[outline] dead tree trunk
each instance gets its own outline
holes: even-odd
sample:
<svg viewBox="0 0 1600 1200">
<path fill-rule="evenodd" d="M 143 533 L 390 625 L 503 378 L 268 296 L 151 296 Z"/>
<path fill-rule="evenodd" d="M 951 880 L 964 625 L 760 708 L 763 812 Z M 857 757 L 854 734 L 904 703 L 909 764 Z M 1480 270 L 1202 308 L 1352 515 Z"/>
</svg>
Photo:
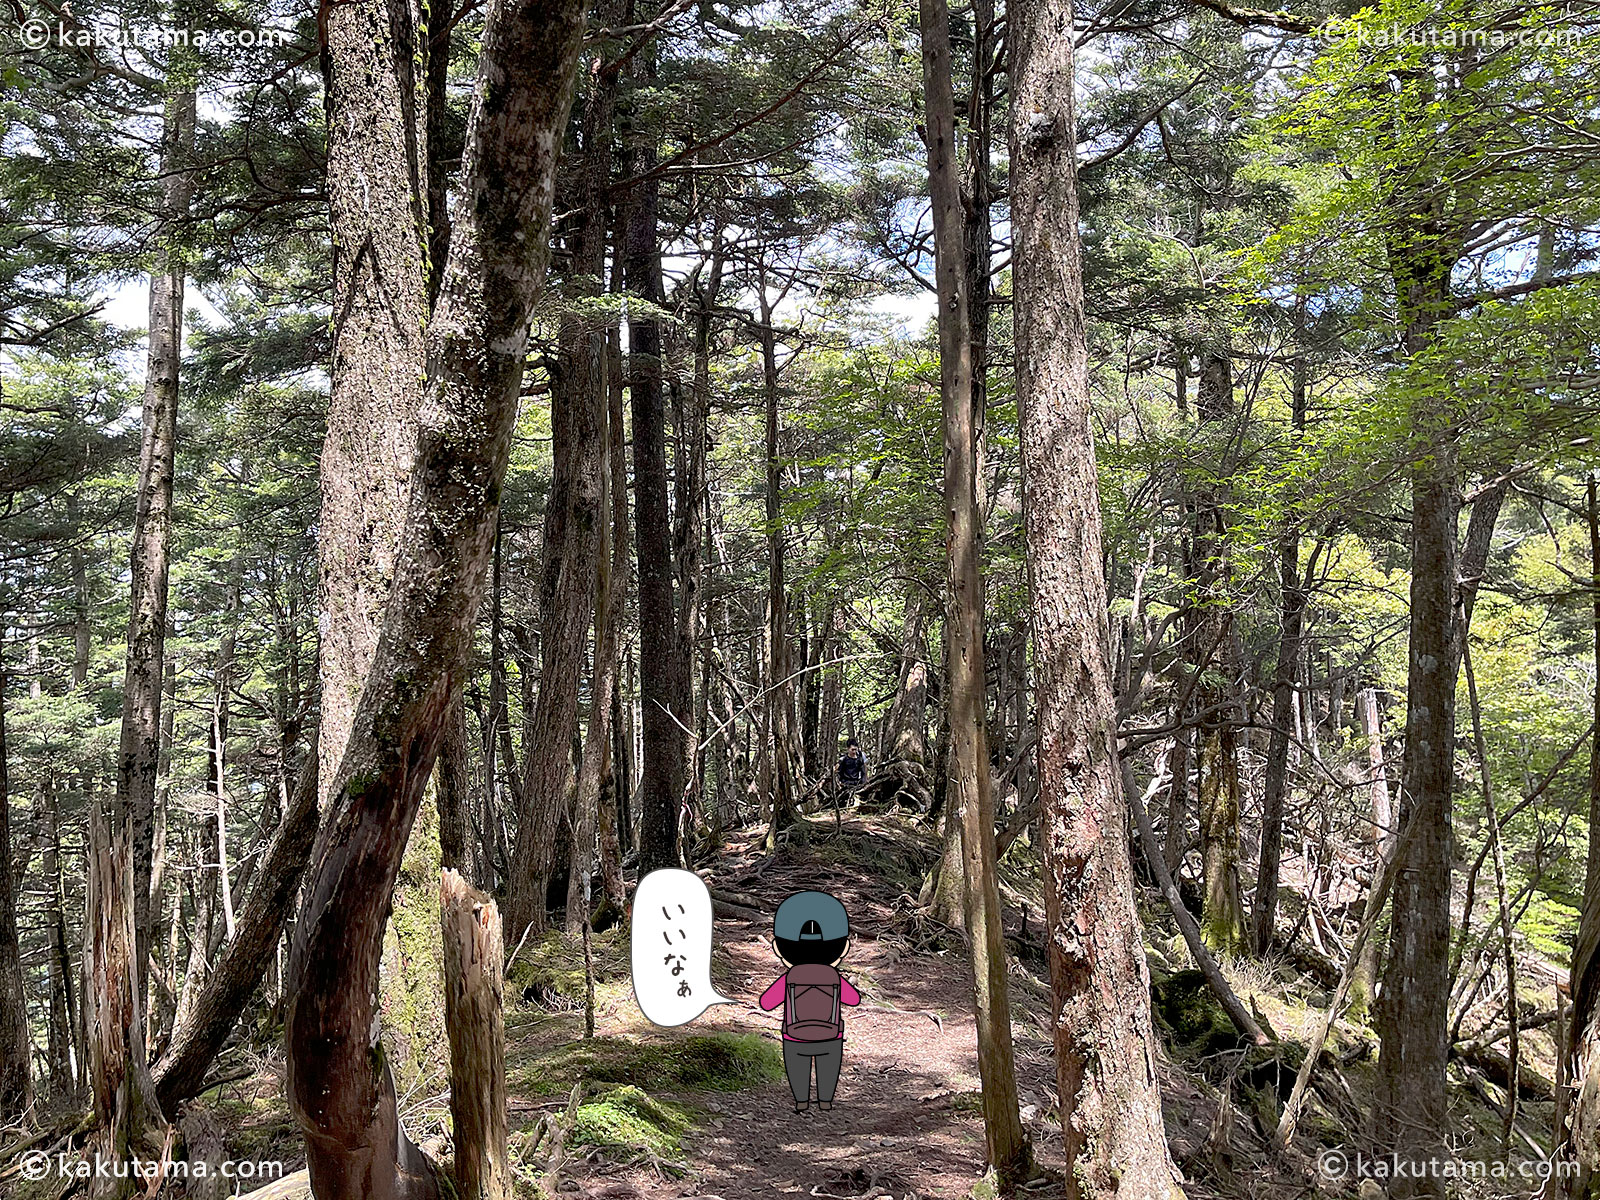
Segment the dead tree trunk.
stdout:
<svg viewBox="0 0 1600 1200">
<path fill-rule="evenodd" d="M 504 946 L 499 912 L 492 898 L 470 887 L 456 871 L 445 868 L 441 875 L 442 944 L 446 1019 L 450 1049 L 450 1101 L 454 1146 L 454 1179 L 459 1200 L 508 1200 L 512 1194 L 508 1142 L 503 1004 Z"/>
<path fill-rule="evenodd" d="M 1058 1091 L 1068 1158 L 1067 1194 L 1073 1198 L 1182 1197 L 1165 1140 L 1155 1066 L 1148 976 L 1133 899 L 1107 650 L 1100 517 L 1090 418 L 1076 182 L 1072 19 L 1041 0 L 1020 0 L 1008 10 L 1012 48 L 1011 149 L 1019 407 L 1027 502 L 1025 515 L 1039 740 L 1037 748 Z"/>
<path fill-rule="evenodd" d="M 426 393 L 409 430 L 415 464 L 381 627 L 339 761 L 295 936 L 286 1026 L 289 1101 L 306 1139 L 309 1173 L 319 1200 L 389 1200 L 440 1195 L 436 1172 L 400 1129 L 391 1074 L 374 1031 L 383 933 L 399 866 L 443 733 L 444 719 L 467 667 L 475 618 L 484 587 L 517 408 L 532 309 L 544 280 L 559 133 L 566 119 L 584 17 L 577 0 L 494 0 L 487 11 L 462 169 L 463 189 L 437 309 L 426 326 Z M 329 174 L 357 178 L 381 131 L 357 117 L 335 146 Z M 388 88 L 409 72 L 411 47 L 384 42 L 369 81 Z M 373 193 L 410 188 L 398 208 L 408 214 L 419 204 L 420 176 L 377 174 Z M 370 45 L 367 5 L 355 4 L 341 37 Z M 351 363 L 335 359 L 335 404 L 365 401 L 338 373 Z M 322 569 L 336 576 L 360 569 L 345 543 Z M 329 491 L 347 494 L 364 475 L 347 459 Z M 348 272 L 334 308 L 347 313 L 352 296 Z M 393 363 L 379 363 L 378 378 L 393 378 Z"/>
</svg>

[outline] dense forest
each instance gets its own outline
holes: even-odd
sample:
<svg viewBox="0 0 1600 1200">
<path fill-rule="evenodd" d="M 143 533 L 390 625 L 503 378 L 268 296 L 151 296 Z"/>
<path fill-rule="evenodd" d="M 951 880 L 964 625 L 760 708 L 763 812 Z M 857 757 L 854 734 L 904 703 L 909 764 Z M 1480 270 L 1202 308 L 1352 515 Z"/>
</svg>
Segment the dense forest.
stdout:
<svg viewBox="0 0 1600 1200">
<path fill-rule="evenodd" d="M 1600 12 L 1592 0 L 1303 0 L 1270 12 L 1222 0 L 826 0 L 260 0 L 12 0 L 0 46 L 0 1195 L 358 1200 L 822 1196 L 836 1200 L 1590 1196 L 1600 1165 Z M 761 1011 L 795 944 L 773 913 L 788 895 L 819 890 L 840 898 L 850 921 L 838 1104 L 784 1087 L 791 1016 Z M 634 894 L 645 875 L 692 870 L 710 890 L 715 1005 L 681 1028 L 646 1020 L 629 969 Z"/>
</svg>

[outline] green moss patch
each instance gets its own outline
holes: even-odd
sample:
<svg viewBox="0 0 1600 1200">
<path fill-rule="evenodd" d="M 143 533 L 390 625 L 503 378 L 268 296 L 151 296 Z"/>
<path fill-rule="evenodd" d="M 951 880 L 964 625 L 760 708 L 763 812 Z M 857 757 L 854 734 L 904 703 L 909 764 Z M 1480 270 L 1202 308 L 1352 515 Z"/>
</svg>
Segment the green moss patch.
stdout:
<svg viewBox="0 0 1600 1200">
<path fill-rule="evenodd" d="M 1198 970 L 1177 971 L 1152 987 L 1153 1009 L 1158 1022 L 1164 1028 L 1178 1053 L 1191 1061 L 1238 1049 L 1244 1041 L 1210 990 L 1203 973 Z"/>
<path fill-rule="evenodd" d="M 681 1139 L 692 1123 L 688 1110 L 672 1102 L 655 1099 L 634 1086 L 626 1085 L 611 1089 L 579 1106 L 571 1139 L 579 1145 L 648 1152 L 661 1156 L 676 1156 L 682 1152 Z"/>
<path fill-rule="evenodd" d="M 721 1033 L 691 1036 L 674 1042 L 649 1043 L 620 1038 L 602 1037 L 555 1046 L 518 1071 L 511 1081 L 513 1093 L 547 1095 L 569 1090 L 578 1079 L 648 1088 L 652 1091 L 734 1091 L 781 1080 L 784 1076 L 781 1050 L 775 1042 L 754 1034 Z"/>
<path fill-rule="evenodd" d="M 526 1001 L 549 1006 L 554 1001 L 583 1002 L 585 994 L 585 966 L 581 939 L 558 931 L 551 931 L 536 940 L 531 939 L 522 948 L 508 975 L 507 998 L 511 1005 Z M 619 926 L 591 937 L 597 992 L 609 986 L 630 987 L 629 941 L 626 929 Z"/>
</svg>

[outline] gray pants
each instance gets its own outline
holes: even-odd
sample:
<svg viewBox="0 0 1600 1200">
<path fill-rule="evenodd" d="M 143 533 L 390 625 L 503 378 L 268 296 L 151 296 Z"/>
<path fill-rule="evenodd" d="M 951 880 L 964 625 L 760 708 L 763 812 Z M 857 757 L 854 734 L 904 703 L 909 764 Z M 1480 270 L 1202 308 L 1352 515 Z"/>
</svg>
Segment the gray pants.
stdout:
<svg viewBox="0 0 1600 1200">
<path fill-rule="evenodd" d="M 809 1103 L 812 1067 L 814 1061 L 818 1101 L 825 1103 L 832 1103 L 841 1069 L 843 1038 L 824 1041 L 806 1042 L 790 1040 L 782 1041 L 786 1072 L 796 1104 Z"/>
</svg>

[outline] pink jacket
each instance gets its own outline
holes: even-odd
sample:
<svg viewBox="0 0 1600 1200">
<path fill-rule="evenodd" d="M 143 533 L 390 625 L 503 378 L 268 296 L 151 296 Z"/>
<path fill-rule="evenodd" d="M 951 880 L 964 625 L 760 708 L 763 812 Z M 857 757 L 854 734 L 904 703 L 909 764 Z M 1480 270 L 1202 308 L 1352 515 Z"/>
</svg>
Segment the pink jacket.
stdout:
<svg viewBox="0 0 1600 1200">
<path fill-rule="evenodd" d="M 758 1002 L 761 1008 L 769 1011 L 780 1006 L 784 1002 L 786 986 L 786 974 L 779 977 L 761 996 Z M 861 999 L 859 992 L 840 974 L 840 1003 L 845 1006 L 857 1006 Z M 784 1034 L 784 1040 L 798 1040 Z"/>
</svg>

